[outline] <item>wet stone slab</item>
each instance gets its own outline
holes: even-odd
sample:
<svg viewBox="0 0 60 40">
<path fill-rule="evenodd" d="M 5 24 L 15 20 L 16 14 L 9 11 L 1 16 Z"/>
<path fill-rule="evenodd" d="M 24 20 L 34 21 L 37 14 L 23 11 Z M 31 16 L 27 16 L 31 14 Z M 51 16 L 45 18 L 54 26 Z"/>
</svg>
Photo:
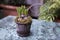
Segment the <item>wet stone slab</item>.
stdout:
<svg viewBox="0 0 60 40">
<path fill-rule="evenodd" d="M 0 40 L 60 40 L 60 23 L 49 22 L 43 21 L 45 20 L 40 20 L 32 19 L 31 31 L 31 35 L 27 37 L 19 37 L 16 32 L 16 24 L 14 20 L 15 18 L 15 16 L 8 16 L 0 20 Z"/>
</svg>

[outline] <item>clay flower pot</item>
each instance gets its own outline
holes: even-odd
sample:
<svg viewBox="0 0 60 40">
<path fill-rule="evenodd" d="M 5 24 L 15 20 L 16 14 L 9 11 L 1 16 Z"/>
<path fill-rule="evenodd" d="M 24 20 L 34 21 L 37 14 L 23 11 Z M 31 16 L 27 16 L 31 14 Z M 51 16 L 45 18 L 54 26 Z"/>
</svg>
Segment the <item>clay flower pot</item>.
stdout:
<svg viewBox="0 0 60 40">
<path fill-rule="evenodd" d="M 60 23 L 60 19 L 56 19 L 55 22 Z"/>
<path fill-rule="evenodd" d="M 4 17 L 10 15 L 17 16 L 17 14 L 16 10 L 17 6 L 6 5 L 0 4 L 0 7 L 3 8 L 3 13 Z"/>
<path fill-rule="evenodd" d="M 60 16 L 56 17 L 58 18 L 55 18 L 54 22 L 60 23 Z"/>
<path fill-rule="evenodd" d="M 21 6 L 14 6 L 10 5 L 0 4 L 0 7 L 3 8 L 3 13 L 4 17 L 8 16 L 9 15 L 17 16 L 17 13 L 16 8 Z M 28 8 L 30 5 L 25 6 Z"/>
</svg>

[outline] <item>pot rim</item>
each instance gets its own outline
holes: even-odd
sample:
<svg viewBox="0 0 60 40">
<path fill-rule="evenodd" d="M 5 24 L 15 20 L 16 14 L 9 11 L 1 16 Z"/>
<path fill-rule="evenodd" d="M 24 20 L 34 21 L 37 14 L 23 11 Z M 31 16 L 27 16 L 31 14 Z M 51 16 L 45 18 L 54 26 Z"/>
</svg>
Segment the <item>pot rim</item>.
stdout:
<svg viewBox="0 0 60 40">
<path fill-rule="evenodd" d="M 0 4 L 0 8 L 1 7 L 5 9 L 9 9 L 16 10 L 17 7 L 18 7 L 20 6 L 15 6 L 11 5 Z"/>
<path fill-rule="evenodd" d="M 27 24 L 31 24 L 32 22 L 32 21 L 28 23 L 23 24 L 25 23 L 22 23 L 16 22 L 16 24 L 24 25 Z"/>
<path fill-rule="evenodd" d="M 20 18 L 18 16 L 15 18 L 15 22 L 18 24 L 27 24 L 32 23 L 32 19 L 31 18 L 30 22 L 25 23 L 27 22 L 23 23 L 17 21 L 19 20 L 16 19 Z M 24 20 L 24 19 L 23 18 L 23 20 Z"/>
<path fill-rule="evenodd" d="M 21 7 L 19 6 L 17 6 L 5 4 L 0 4 L 0 7 L 5 9 L 9 9 L 16 10 L 17 7 Z M 26 5 L 24 6 L 29 7 L 31 5 Z"/>
</svg>

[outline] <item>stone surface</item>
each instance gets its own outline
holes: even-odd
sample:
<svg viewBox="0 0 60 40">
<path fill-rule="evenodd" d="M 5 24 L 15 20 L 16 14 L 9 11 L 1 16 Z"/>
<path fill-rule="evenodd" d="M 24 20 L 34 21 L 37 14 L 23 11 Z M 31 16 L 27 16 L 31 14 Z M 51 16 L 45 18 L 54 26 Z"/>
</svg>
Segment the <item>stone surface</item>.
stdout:
<svg viewBox="0 0 60 40">
<path fill-rule="evenodd" d="M 14 21 L 15 17 L 13 16 L 8 16 L 0 20 L 0 40 L 60 40 L 60 23 L 49 22 L 43 21 L 45 20 L 40 20 L 32 19 L 31 31 L 31 35 L 27 37 L 19 37 L 16 32 L 16 23 Z"/>
</svg>

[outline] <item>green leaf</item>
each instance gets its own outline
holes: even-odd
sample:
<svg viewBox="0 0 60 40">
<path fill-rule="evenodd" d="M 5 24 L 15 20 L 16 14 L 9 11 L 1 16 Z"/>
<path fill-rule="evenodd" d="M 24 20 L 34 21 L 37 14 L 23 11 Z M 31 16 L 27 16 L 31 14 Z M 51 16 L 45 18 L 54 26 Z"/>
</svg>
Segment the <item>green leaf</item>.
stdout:
<svg viewBox="0 0 60 40">
<path fill-rule="evenodd" d="M 19 17 L 21 14 L 28 15 L 28 11 L 25 6 L 20 6 L 22 7 L 17 7 L 16 9 Z"/>
</svg>

